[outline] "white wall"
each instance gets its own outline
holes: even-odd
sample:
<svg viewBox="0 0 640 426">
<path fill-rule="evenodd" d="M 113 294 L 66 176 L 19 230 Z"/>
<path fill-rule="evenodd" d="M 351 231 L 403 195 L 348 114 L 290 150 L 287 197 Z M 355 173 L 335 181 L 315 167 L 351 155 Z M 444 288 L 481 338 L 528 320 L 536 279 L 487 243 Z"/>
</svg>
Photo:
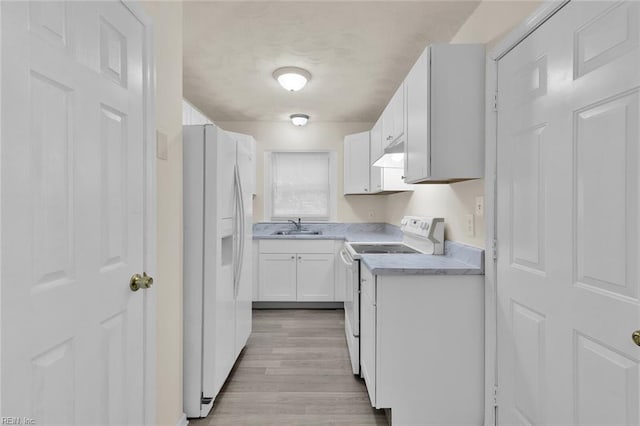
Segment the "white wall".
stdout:
<svg viewBox="0 0 640 426">
<path fill-rule="evenodd" d="M 158 130 L 168 136 L 168 160 L 157 160 L 158 216 L 158 238 L 157 242 L 158 270 L 154 288 L 157 293 L 157 331 L 156 424 L 175 426 L 182 415 L 182 260 L 182 2 L 145 2 L 140 3 L 154 21 L 156 80 L 156 114 Z"/>
<path fill-rule="evenodd" d="M 484 179 L 446 185 L 438 184 L 425 184 L 416 186 L 414 193 L 393 194 L 386 197 L 385 214 L 385 222 L 397 224 L 404 214 L 444 216 L 446 224 L 445 228 L 446 238 L 481 247 L 485 247 L 485 227 L 483 216 L 474 216 L 475 236 L 469 236 L 466 232 L 466 215 L 474 212 L 475 197 L 484 195 Z M 488 49 L 513 28 L 519 24 L 540 5 L 543 1 L 506 1 L 484 0 L 469 17 L 451 41 L 453 43 L 485 43 Z M 483 140 L 485 135 L 479 135 Z"/>
<path fill-rule="evenodd" d="M 473 214 L 474 210 L 475 196 L 484 195 L 484 180 L 480 179 L 452 184 L 425 184 L 417 185 L 414 193 L 407 193 L 393 194 L 386 197 L 386 210 L 385 221 L 394 224 L 398 224 L 403 215 L 425 215 L 441 217 L 445 217 L 445 238 L 480 247 L 484 247 L 484 217 L 475 217 L 475 236 L 466 235 L 466 214 Z"/>
<path fill-rule="evenodd" d="M 254 200 L 254 222 L 264 221 L 264 150 L 310 150 L 314 149 L 335 150 L 337 154 L 337 221 L 342 222 L 380 222 L 385 220 L 385 197 L 371 195 L 343 196 L 343 140 L 345 135 L 371 129 L 372 123 L 349 123 L 327 122 L 315 123 L 311 119 L 306 127 L 295 127 L 289 122 L 216 122 L 219 126 L 226 130 L 249 134 L 256 138 L 256 156 L 257 160 L 256 185 L 256 196 Z"/>
</svg>

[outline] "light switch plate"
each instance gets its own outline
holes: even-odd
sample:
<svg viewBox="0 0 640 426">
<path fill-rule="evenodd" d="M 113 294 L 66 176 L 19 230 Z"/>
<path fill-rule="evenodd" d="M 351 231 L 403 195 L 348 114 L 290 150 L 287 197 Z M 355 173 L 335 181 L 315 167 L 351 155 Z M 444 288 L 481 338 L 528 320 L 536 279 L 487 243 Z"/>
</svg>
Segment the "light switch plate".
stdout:
<svg viewBox="0 0 640 426">
<path fill-rule="evenodd" d="M 483 216 L 484 212 L 484 197 L 482 196 L 477 196 L 475 200 L 475 215 L 479 216 Z"/>
<path fill-rule="evenodd" d="M 156 131 L 156 158 L 163 160 L 168 160 L 168 139 L 167 135 L 159 131 Z"/>
</svg>

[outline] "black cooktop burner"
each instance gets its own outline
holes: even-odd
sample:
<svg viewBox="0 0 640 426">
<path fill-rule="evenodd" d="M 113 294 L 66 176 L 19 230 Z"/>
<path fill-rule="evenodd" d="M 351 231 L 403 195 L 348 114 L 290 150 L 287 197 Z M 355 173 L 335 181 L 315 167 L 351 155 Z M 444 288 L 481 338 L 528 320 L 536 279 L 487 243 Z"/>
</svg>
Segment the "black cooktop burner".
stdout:
<svg viewBox="0 0 640 426">
<path fill-rule="evenodd" d="M 420 253 L 420 252 L 407 246 L 403 244 L 353 244 L 352 242 L 351 246 L 356 253 L 361 254 L 401 254 Z"/>
</svg>

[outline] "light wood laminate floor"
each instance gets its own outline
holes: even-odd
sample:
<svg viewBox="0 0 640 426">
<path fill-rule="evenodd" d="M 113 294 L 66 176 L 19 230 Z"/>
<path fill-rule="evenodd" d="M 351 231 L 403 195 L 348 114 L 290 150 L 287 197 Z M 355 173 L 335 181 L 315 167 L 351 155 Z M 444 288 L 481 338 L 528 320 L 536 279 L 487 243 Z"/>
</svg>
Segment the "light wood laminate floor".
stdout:
<svg viewBox="0 0 640 426">
<path fill-rule="evenodd" d="M 253 331 L 246 346 L 229 378 L 217 398 L 212 411 L 207 418 L 189 420 L 192 426 L 219 425 L 388 425 L 384 412 L 371 407 L 364 382 L 352 374 L 344 332 L 344 310 L 253 310 Z"/>
</svg>

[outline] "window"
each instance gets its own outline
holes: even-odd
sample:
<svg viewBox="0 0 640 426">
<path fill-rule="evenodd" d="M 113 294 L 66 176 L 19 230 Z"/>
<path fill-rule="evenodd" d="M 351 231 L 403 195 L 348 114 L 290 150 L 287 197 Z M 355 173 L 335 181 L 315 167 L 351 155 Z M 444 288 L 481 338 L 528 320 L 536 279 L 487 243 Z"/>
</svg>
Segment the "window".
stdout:
<svg viewBox="0 0 640 426">
<path fill-rule="evenodd" d="M 335 216 L 335 152 L 265 152 L 265 220 L 283 220 L 299 218 L 317 220 L 329 220 Z"/>
</svg>

